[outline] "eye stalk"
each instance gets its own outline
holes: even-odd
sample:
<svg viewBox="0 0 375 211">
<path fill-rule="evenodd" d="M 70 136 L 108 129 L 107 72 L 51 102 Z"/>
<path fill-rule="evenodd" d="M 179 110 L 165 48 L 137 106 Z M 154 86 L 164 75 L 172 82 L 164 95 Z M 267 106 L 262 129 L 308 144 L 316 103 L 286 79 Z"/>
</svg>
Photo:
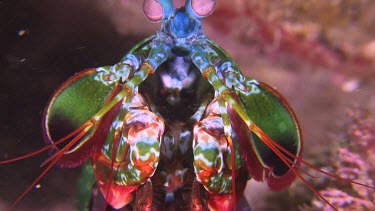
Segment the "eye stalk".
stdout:
<svg viewBox="0 0 375 211">
<path fill-rule="evenodd" d="M 167 18 L 170 17 L 174 10 L 174 8 L 172 0 L 144 0 L 143 4 L 143 8 L 144 14 L 148 20 L 149 20 L 153 22 L 157 22 Z"/>
<path fill-rule="evenodd" d="M 197 19 L 202 19 L 210 15 L 214 10 L 216 1 L 214 0 L 188 0 L 186 3 L 186 9 L 190 15 Z"/>
</svg>

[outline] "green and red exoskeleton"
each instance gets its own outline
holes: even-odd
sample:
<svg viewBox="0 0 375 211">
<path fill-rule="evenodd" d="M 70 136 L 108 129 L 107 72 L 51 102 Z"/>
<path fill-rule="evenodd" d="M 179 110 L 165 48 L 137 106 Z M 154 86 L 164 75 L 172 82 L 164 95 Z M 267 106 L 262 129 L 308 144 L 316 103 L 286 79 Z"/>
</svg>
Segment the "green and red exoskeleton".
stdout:
<svg viewBox="0 0 375 211">
<path fill-rule="evenodd" d="M 62 167 L 74 167 L 85 165 L 81 183 L 88 190 L 81 193 L 80 209 L 88 209 L 93 186 L 97 184 L 108 204 L 116 209 L 127 206 L 135 210 L 164 210 L 168 209 L 211 210 L 234 210 L 238 200 L 242 197 L 247 181 L 252 178 L 258 181 L 266 182 L 271 190 L 279 190 L 289 187 L 296 177 L 300 178 L 320 197 L 325 200 L 317 191 L 312 188 L 298 172 L 301 163 L 311 166 L 302 160 L 302 143 L 301 132 L 295 115 L 286 101 L 277 91 L 266 84 L 244 76 L 232 59 L 219 45 L 207 38 L 203 31 L 201 20 L 211 14 L 215 7 L 215 0 L 188 0 L 184 7 L 175 9 L 171 0 L 144 0 L 143 8 L 146 17 L 151 21 L 162 21 L 161 30 L 155 35 L 146 39 L 133 48 L 120 62 L 114 65 L 88 69 L 76 74 L 61 86 L 52 97 L 46 109 L 43 122 L 45 138 L 51 145 L 31 154 L 0 162 L 0 164 L 16 161 L 54 147 L 58 151 L 42 165 L 49 165 L 40 176 L 15 202 L 16 203 L 55 165 Z"/>
</svg>

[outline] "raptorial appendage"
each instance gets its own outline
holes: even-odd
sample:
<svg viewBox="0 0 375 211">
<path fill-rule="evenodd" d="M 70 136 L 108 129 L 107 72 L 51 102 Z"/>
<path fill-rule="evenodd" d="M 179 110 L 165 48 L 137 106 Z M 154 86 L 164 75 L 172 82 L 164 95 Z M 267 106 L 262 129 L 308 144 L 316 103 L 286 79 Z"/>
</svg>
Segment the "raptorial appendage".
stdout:
<svg viewBox="0 0 375 211">
<path fill-rule="evenodd" d="M 138 93 L 133 99 L 129 105 L 123 105 L 129 107 L 129 111 L 125 112 L 126 109 L 119 113 L 117 120 L 113 123 L 106 142 L 103 146 L 102 152 L 95 154 L 93 158 L 94 162 L 94 168 L 97 181 L 102 192 L 111 206 L 115 208 L 121 208 L 133 200 L 134 196 L 134 191 L 149 180 L 155 172 L 160 158 L 160 147 L 164 130 L 164 121 L 149 110 L 142 96 Z"/>
<path fill-rule="evenodd" d="M 232 166 L 232 153 L 226 136 L 224 132 L 224 124 L 220 109 L 219 102 L 215 100 L 207 107 L 206 114 L 202 120 L 195 125 L 194 130 L 193 152 L 194 156 L 194 169 L 199 183 L 201 183 L 208 192 L 207 207 L 213 210 L 230 210 L 235 207 L 236 201 L 233 196 L 232 178 L 233 180 L 232 167 L 236 173 L 235 177 L 242 177 L 236 179 L 236 186 L 240 188 L 242 192 L 246 184 L 248 177 L 247 173 L 243 165 L 243 160 L 240 156 L 238 143 L 234 145 L 235 166 Z M 233 133 L 231 138 L 237 143 L 237 137 L 235 133 Z M 245 174 L 246 175 L 239 175 L 239 171 Z"/>
</svg>

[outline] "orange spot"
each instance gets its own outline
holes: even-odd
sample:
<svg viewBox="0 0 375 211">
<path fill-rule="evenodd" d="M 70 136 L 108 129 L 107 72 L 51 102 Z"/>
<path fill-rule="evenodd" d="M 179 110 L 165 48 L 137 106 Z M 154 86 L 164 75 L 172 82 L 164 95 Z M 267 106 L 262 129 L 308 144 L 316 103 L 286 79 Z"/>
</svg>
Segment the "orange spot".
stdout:
<svg viewBox="0 0 375 211">
<path fill-rule="evenodd" d="M 148 63 L 143 63 L 141 67 L 141 69 L 145 69 L 148 70 L 148 75 L 150 75 L 154 73 L 154 70 L 152 66 Z"/>
<path fill-rule="evenodd" d="M 212 72 L 215 73 L 215 69 L 212 67 L 208 67 L 210 68 L 205 69 L 203 73 L 203 76 L 206 78 L 208 78 L 210 73 Z"/>
</svg>

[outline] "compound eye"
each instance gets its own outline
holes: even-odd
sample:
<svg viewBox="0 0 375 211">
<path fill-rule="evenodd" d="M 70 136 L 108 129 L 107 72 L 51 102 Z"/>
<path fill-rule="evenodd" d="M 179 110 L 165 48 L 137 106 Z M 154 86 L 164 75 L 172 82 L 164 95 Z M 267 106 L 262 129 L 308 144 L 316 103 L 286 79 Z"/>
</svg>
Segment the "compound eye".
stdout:
<svg viewBox="0 0 375 211">
<path fill-rule="evenodd" d="M 146 17 L 149 21 L 156 22 L 162 20 L 163 16 L 163 9 L 162 4 L 158 1 L 160 0 L 144 0 L 143 5 L 143 10 Z"/>
<path fill-rule="evenodd" d="M 205 17 L 209 15 L 214 11 L 215 5 L 215 0 L 191 0 L 191 7 L 195 14 L 200 18 L 201 18 Z"/>
</svg>

